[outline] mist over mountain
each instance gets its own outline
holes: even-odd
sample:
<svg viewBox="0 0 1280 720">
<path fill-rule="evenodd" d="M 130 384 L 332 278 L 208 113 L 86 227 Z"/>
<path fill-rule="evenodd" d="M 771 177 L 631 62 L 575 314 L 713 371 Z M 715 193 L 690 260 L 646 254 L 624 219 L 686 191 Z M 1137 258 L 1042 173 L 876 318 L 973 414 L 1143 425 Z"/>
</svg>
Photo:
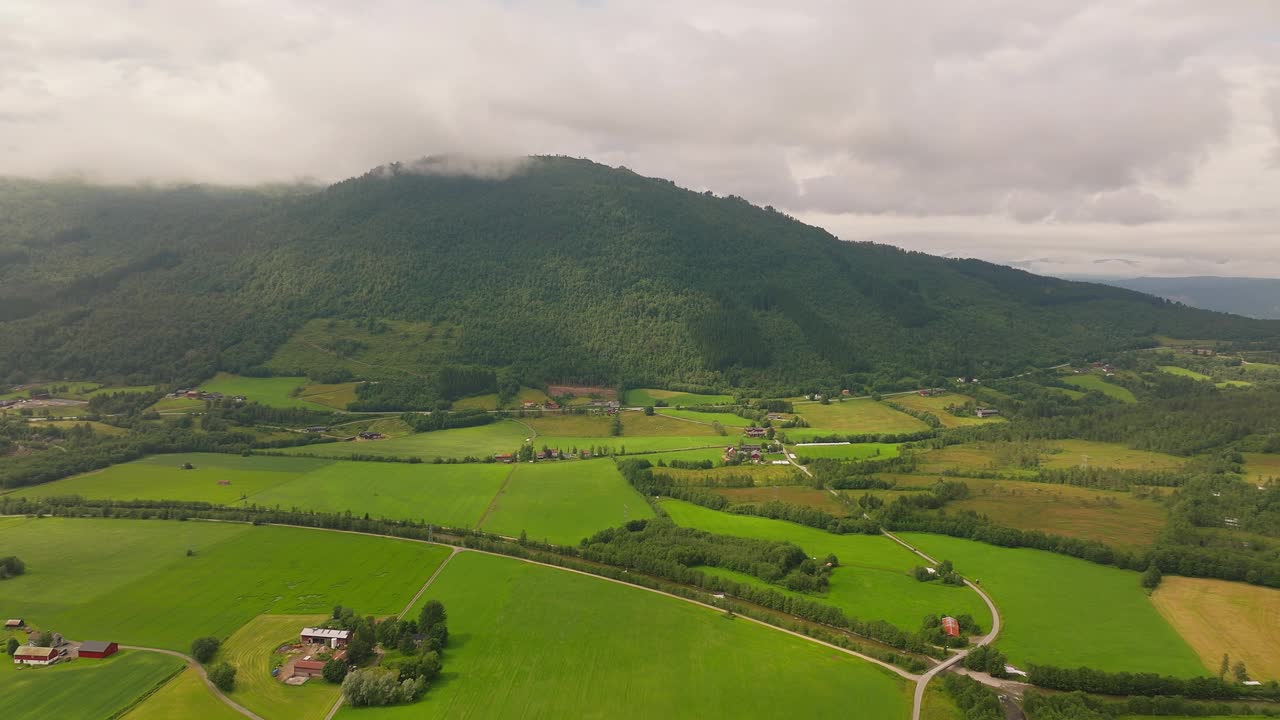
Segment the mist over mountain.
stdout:
<svg viewBox="0 0 1280 720">
<path fill-rule="evenodd" d="M 1280 279 L 1200 276 L 1165 278 L 1161 277 L 1115 278 L 1097 279 L 1100 282 L 1154 295 L 1194 307 L 1263 319 L 1280 319 Z"/>
</svg>

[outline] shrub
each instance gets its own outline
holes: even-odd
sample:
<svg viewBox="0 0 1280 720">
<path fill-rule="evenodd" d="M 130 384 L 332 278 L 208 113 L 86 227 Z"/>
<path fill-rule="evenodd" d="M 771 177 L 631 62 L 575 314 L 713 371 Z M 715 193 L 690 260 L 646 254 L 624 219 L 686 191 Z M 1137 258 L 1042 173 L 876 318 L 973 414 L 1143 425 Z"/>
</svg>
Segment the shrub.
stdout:
<svg viewBox="0 0 1280 720">
<path fill-rule="evenodd" d="M 229 692 L 233 690 L 235 686 L 236 669 L 224 661 L 211 667 L 208 671 L 208 678 L 216 687 L 224 692 Z"/>
<path fill-rule="evenodd" d="M 203 664 L 207 663 L 213 658 L 220 646 L 220 642 L 217 638 L 208 636 L 196 639 L 192 644 L 191 649 L 192 656 L 199 662 Z"/>
<path fill-rule="evenodd" d="M 331 659 L 322 667 L 322 675 L 326 681 L 337 684 L 342 683 L 348 673 L 349 665 L 344 659 Z"/>
</svg>

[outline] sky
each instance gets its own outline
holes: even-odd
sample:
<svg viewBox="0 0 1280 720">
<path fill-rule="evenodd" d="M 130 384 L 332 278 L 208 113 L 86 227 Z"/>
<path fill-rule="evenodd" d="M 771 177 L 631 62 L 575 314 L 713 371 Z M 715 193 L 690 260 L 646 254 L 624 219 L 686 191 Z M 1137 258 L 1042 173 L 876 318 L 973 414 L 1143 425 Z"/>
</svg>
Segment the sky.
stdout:
<svg viewBox="0 0 1280 720">
<path fill-rule="evenodd" d="M 98 182 L 328 182 L 363 173 L 379 164 L 450 152 L 489 157 L 554 154 L 584 157 L 776 207 L 848 240 L 869 240 L 949 256 L 978 257 L 1052 275 L 1280 276 L 1280 3 L 1276 0 L 859 0 L 752 2 L 640 0 L 403 2 L 328 0 L 6 0 L 0 4 L 0 175 L 81 178 Z"/>
</svg>

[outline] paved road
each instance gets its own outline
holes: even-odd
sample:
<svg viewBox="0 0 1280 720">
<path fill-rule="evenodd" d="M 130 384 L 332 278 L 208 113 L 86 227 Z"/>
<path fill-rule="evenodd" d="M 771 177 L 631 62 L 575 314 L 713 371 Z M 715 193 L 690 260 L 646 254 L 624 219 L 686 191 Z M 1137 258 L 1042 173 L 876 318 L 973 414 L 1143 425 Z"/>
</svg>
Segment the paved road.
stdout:
<svg viewBox="0 0 1280 720">
<path fill-rule="evenodd" d="M 252 720 L 264 720 L 264 719 L 228 697 L 209 680 L 204 667 L 193 658 L 182 653 L 165 649 L 126 645 L 119 645 L 121 649 L 133 650 L 158 653 L 175 657 L 184 660 L 190 668 L 195 669 L 211 693 L 237 712 Z"/>
</svg>

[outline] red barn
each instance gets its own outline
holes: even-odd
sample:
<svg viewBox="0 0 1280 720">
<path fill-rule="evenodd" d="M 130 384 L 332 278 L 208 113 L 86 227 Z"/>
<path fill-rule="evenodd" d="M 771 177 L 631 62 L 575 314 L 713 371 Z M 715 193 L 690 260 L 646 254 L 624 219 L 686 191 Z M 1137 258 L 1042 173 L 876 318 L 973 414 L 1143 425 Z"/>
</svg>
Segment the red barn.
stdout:
<svg viewBox="0 0 1280 720">
<path fill-rule="evenodd" d="M 310 660 L 297 660 L 294 665 L 294 677 L 318 677 L 322 676 L 325 662 Z"/>
<path fill-rule="evenodd" d="M 87 641 L 82 643 L 78 651 L 78 657 L 83 658 L 104 658 L 114 654 L 118 651 L 118 644 L 114 642 Z"/>
<path fill-rule="evenodd" d="M 40 665 L 48 665 L 54 663 L 58 657 L 58 652 L 55 648 L 50 648 L 30 646 L 21 646 L 14 651 L 13 659 L 15 664 Z"/>
<path fill-rule="evenodd" d="M 950 637 L 960 637 L 960 627 L 958 621 L 954 618 L 948 616 L 941 619 L 941 626 L 945 634 Z"/>
</svg>

